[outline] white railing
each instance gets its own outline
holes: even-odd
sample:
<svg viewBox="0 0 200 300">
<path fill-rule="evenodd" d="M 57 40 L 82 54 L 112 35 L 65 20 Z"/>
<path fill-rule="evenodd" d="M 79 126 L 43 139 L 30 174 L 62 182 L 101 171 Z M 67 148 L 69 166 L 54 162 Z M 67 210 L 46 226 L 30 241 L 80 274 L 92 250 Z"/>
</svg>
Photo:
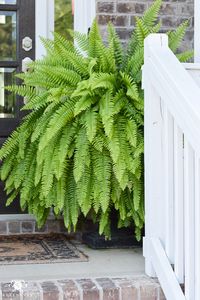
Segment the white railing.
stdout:
<svg viewBox="0 0 200 300">
<path fill-rule="evenodd" d="M 168 40 L 165 34 L 153 34 L 145 39 L 145 57 L 143 69 L 143 86 L 145 94 L 145 209 L 146 219 L 144 245 L 144 253 L 146 264 L 146 273 L 150 276 L 157 276 L 168 300 L 200 300 L 200 89 L 192 77 L 185 69 L 168 47 Z M 185 287 L 183 293 L 180 283 Z"/>
</svg>

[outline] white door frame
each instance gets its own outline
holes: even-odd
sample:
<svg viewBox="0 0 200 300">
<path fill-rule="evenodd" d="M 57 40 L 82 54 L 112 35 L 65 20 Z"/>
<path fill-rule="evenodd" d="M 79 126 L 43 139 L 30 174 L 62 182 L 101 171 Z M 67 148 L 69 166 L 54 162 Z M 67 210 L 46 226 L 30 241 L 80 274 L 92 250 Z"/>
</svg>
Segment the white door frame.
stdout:
<svg viewBox="0 0 200 300">
<path fill-rule="evenodd" d="M 88 33 L 88 29 L 90 28 L 93 21 L 96 16 L 96 0 L 74 0 L 74 30 L 83 33 Z"/>
<path fill-rule="evenodd" d="M 36 0 L 36 59 L 40 58 L 45 54 L 45 50 L 40 40 L 40 37 L 51 38 L 53 34 L 51 34 L 54 30 L 54 0 Z M 96 15 L 96 0 L 74 0 L 74 30 L 83 33 L 87 33 Z"/>
<path fill-rule="evenodd" d="M 35 32 L 36 54 L 36 59 L 38 59 L 42 57 L 46 53 L 44 47 L 41 42 L 40 37 L 49 38 L 53 37 L 52 36 L 51 32 L 55 31 L 54 30 L 54 0 L 35 0 L 35 24 L 36 28 Z"/>
<path fill-rule="evenodd" d="M 194 59 L 196 63 L 200 63 L 200 2 L 199 0 L 195 0 L 194 3 L 194 48 L 195 52 L 194 55 Z"/>
</svg>

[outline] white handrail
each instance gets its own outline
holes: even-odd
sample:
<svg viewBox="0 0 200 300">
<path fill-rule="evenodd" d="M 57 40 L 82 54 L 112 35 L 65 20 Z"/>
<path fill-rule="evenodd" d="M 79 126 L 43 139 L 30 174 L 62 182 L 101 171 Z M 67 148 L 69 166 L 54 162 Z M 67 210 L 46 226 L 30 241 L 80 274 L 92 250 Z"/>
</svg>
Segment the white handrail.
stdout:
<svg viewBox="0 0 200 300">
<path fill-rule="evenodd" d="M 173 115 L 175 115 L 179 126 L 182 128 L 191 144 L 198 152 L 200 155 L 200 129 L 200 89 L 191 77 L 187 72 L 182 64 L 178 60 L 168 46 L 168 37 L 164 34 L 150 34 L 145 41 L 145 53 L 150 58 L 146 58 L 144 70 L 149 68 L 151 76 L 147 79 L 156 81 L 156 87 L 160 95 L 166 99 L 169 109 Z M 145 85 L 144 80 L 142 85 Z"/>
<path fill-rule="evenodd" d="M 145 99 L 144 127 L 145 137 L 145 227 L 144 250 L 146 273 L 150 276 L 157 276 L 168 300 L 199 300 L 200 294 L 200 239 L 199 235 L 200 217 L 200 101 L 200 88 L 186 69 L 191 69 L 191 65 L 181 64 L 169 48 L 167 35 L 162 34 L 152 34 L 146 38 L 143 72 L 143 84 Z M 181 288 L 180 283 L 185 285 L 185 293 Z"/>
</svg>

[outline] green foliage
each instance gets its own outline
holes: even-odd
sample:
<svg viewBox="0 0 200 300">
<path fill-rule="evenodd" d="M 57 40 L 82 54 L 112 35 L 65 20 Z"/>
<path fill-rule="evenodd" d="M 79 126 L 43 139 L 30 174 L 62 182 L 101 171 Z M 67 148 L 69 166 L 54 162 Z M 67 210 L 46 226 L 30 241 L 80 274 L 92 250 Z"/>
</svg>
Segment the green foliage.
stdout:
<svg viewBox="0 0 200 300">
<path fill-rule="evenodd" d="M 31 72 L 20 76 L 23 80 L 23 85 L 8 87 L 9 90 L 26 97 L 29 102 L 23 107 L 28 113 L 21 125 L 9 138 L 0 151 L 0 157 L 3 161 L 0 178 L 6 182 L 6 189 L 9 196 L 7 204 L 9 205 L 19 193 L 21 206 L 36 216 L 39 226 L 44 223 L 52 206 L 56 215 L 63 215 L 66 227 L 70 230 L 75 230 L 80 215 L 92 215 L 99 224 L 99 232 L 110 237 L 110 213 L 114 208 L 118 213 L 119 220 L 118 227 L 134 225 L 136 237 L 140 239 L 144 221 L 143 160 L 143 93 L 141 89 L 141 67 L 143 63 L 143 54 L 144 40 L 147 35 L 160 29 L 160 24 L 156 22 L 161 3 L 161 0 L 156 0 L 142 18 L 136 18 L 136 27 L 129 42 L 127 50 L 123 49 L 119 38 L 111 24 L 108 25 L 108 46 L 103 43 L 96 20 L 92 26 L 89 36 L 77 33 L 73 34 L 79 49 L 75 48 L 73 43 L 56 34 L 54 41 L 47 40 L 43 41 L 47 49 L 46 57 L 31 64 Z M 182 23 L 176 31 L 169 33 L 170 45 L 173 50 L 178 49 L 186 29 L 186 23 Z M 191 58 L 191 52 L 185 52 L 177 56 L 183 61 Z"/>
</svg>

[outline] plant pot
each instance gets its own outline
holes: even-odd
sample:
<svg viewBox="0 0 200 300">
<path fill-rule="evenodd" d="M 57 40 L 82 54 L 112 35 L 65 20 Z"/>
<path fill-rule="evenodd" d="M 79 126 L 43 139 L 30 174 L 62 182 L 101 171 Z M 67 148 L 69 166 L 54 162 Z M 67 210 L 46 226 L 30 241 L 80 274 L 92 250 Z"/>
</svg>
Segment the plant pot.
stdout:
<svg viewBox="0 0 200 300">
<path fill-rule="evenodd" d="M 83 233 L 82 237 L 82 241 L 91 248 L 94 249 L 98 249 L 117 248 L 138 248 L 142 247 L 142 241 L 138 242 L 135 237 L 134 232 L 134 228 L 120 228 L 122 229 L 117 228 L 118 218 L 117 213 L 114 209 L 111 214 L 111 239 L 106 239 L 104 235 L 100 235 L 97 230 L 95 230 Z"/>
</svg>

